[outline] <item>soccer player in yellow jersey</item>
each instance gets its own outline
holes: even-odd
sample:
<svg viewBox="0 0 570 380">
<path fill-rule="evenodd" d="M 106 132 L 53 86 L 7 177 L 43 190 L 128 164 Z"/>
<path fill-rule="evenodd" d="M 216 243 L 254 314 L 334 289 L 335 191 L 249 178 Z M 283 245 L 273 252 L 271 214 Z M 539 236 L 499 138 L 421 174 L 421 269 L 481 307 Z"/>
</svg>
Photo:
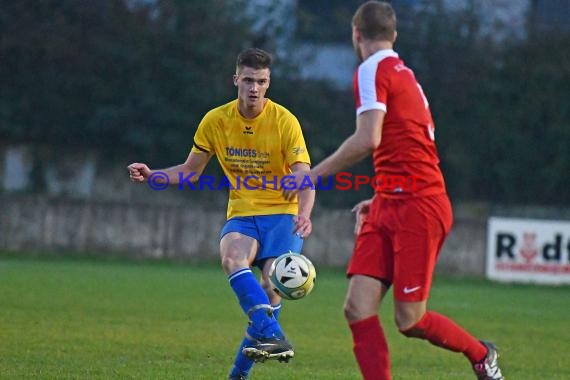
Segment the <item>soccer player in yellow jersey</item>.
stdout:
<svg viewBox="0 0 570 380">
<path fill-rule="evenodd" d="M 270 81 L 271 55 L 261 49 L 249 48 L 239 54 L 233 79 L 238 91 L 237 99 L 212 110 L 205 115 L 198 127 L 190 154 L 183 164 L 153 172 L 145 163 L 134 163 L 128 166 L 131 182 L 144 182 L 155 172 L 160 171 L 167 176 L 170 184 L 178 184 L 188 178 L 192 181 L 198 181 L 212 155 L 216 155 L 229 183 L 229 198 L 226 223 L 221 232 L 220 249 L 222 266 L 244 312 L 249 317 L 249 325 L 230 374 L 229 379 L 246 379 L 254 361 L 269 359 L 288 361 L 294 354 L 293 347 L 286 339 L 277 319 L 280 309 L 280 298 L 271 288 L 269 281 L 269 270 L 274 258 L 289 251 L 300 253 L 303 241 L 312 231 L 310 217 L 314 202 L 314 191 L 302 191 L 296 199 L 286 200 L 281 196 L 280 180 L 294 171 L 309 170 L 310 160 L 299 122 L 289 110 L 265 97 Z M 259 283 L 250 269 L 253 265 L 258 266 L 262 274 Z"/>
</svg>

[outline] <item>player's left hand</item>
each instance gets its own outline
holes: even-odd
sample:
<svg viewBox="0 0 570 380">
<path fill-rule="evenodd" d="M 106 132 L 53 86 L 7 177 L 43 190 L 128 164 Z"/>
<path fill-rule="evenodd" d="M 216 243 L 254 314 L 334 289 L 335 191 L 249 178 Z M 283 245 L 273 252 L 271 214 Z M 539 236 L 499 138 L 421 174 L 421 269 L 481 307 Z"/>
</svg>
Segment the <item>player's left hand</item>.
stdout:
<svg viewBox="0 0 570 380">
<path fill-rule="evenodd" d="M 355 205 L 351 211 L 355 213 L 356 217 L 354 232 L 355 235 L 358 235 L 365 220 L 368 215 L 370 208 L 373 199 L 368 199 L 363 201 L 362 201 Z"/>
<path fill-rule="evenodd" d="M 298 236 L 303 239 L 305 239 L 311 234 L 312 230 L 312 223 L 309 217 L 298 215 L 294 217 L 295 228 L 294 233 Z"/>
<path fill-rule="evenodd" d="M 310 177 L 310 170 L 301 170 L 293 172 L 284 179 L 282 189 L 284 198 L 289 201 L 293 200 L 299 191 L 301 191 L 304 189 L 314 188 L 313 182 Z"/>
</svg>

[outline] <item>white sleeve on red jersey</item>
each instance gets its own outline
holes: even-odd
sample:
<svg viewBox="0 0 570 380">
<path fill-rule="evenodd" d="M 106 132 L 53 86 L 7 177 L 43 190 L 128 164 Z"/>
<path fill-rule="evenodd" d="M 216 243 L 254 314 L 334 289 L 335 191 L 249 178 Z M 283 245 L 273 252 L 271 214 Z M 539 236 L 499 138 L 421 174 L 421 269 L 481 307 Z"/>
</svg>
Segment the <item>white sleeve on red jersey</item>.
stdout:
<svg viewBox="0 0 570 380">
<path fill-rule="evenodd" d="M 379 76 L 378 71 L 379 63 L 384 59 L 388 57 L 398 57 L 397 53 L 390 49 L 381 50 L 369 57 L 358 67 L 356 88 L 357 104 L 357 115 L 369 110 L 376 109 L 386 112 L 387 108 L 386 104 L 387 88 L 383 88 L 388 84 L 386 82 L 382 83 L 377 83 L 377 79 L 386 79 Z"/>
</svg>

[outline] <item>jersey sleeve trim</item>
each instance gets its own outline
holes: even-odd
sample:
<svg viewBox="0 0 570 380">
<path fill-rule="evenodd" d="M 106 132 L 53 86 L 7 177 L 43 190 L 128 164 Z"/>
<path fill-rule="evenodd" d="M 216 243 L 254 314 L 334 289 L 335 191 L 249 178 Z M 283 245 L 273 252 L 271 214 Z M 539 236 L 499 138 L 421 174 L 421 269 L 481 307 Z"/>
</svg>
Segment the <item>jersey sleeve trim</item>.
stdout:
<svg viewBox="0 0 570 380">
<path fill-rule="evenodd" d="M 387 108 L 385 104 L 378 102 L 374 102 L 376 103 L 371 103 L 364 105 L 360 107 L 356 110 L 356 114 L 359 115 L 364 112 L 366 111 L 373 110 L 379 110 L 385 112 L 387 112 Z"/>
<path fill-rule="evenodd" d="M 211 153 L 208 150 L 198 145 L 194 139 L 193 144 L 193 146 L 197 149 L 201 151 L 207 153 Z"/>
</svg>

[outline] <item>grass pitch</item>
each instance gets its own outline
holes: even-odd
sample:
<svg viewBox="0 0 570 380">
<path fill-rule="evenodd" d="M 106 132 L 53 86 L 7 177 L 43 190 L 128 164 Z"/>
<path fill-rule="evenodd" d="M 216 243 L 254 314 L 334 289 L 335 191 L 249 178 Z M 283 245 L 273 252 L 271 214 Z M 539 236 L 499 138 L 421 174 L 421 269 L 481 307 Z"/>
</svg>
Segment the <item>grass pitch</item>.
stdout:
<svg viewBox="0 0 570 380">
<path fill-rule="evenodd" d="M 194 266 L 169 263 L 134 263 L 62 259 L 36 260 L 0 256 L 0 379 L 225 379 L 246 324 L 224 274 L 218 266 Z M 431 308 L 449 316 L 479 337 L 495 341 L 501 349 L 503 374 L 509 379 L 519 380 L 545 379 L 569 379 L 570 331 L 568 327 L 570 304 L 570 287 L 546 287 L 495 284 L 481 280 L 463 280 L 438 277 L 435 282 L 430 303 Z M 301 301 L 285 301 L 281 319 L 285 332 L 296 348 L 296 357 L 288 364 L 269 362 L 256 365 L 250 379 L 343 379 L 361 379 L 352 354 L 350 334 L 342 316 L 342 305 L 347 282 L 342 271 L 317 268 L 317 280 L 314 292 Z M 391 351 L 394 380 L 474 379 L 468 363 L 462 356 L 431 346 L 427 342 L 403 337 L 396 330 L 392 315 L 392 302 L 389 298 L 382 308 L 382 318 Z"/>
</svg>

